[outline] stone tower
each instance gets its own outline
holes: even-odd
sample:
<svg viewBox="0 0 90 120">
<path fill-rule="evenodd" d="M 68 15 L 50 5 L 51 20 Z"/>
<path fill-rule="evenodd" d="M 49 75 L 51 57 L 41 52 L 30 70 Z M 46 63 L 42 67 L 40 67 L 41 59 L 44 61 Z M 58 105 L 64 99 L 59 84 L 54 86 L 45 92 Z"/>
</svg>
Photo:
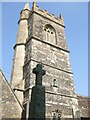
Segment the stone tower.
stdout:
<svg viewBox="0 0 90 120">
<path fill-rule="evenodd" d="M 48 14 L 47 10 L 42 10 L 37 6 L 36 2 L 33 2 L 32 10 L 30 10 L 29 5 L 30 4 L 26 3 L 24 10 L 21 11 L 21 14 L 19 22 L 19 27 L 16 45 L 15 45 L 14 49 L 15 49 L 13 66 L 11 80 L 11 84 L 13 89 L 14 89 L 17 96 L 24 108 L 23 113 L 24 117 L 28 118 L 30 109 L 31 94 L 32 88 L 35 84 L 35 76 L 32 72 L 33 68 L 39 63 L 42 63 L 43 66 L 46 71 L 46 75 L 43 78 L 43 85 L 45 86 L 46 90 L 45 97 L 46 95 L 46 117 L 49 118 L 54 117 L 69 118 L 80 117 L 80 115 L 78 107 L 78 99 L 75 90 L 73 80 L 73 74 L 71 68 L 69 57 L 69 52 L 67 49 L 67 47 L 65 35 L 65 30 L 64 32 L 65 27 L 62 14 L 61 13 L 59 18 L 55 18 L 54 14 Z"/>
</svg>

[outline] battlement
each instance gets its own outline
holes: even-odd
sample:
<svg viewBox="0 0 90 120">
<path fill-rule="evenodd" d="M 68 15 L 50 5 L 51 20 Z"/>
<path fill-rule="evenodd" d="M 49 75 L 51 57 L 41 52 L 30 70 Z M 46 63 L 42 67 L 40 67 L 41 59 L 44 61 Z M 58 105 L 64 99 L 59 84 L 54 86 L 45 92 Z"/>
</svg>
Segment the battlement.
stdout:
<svg viewBox="0 0 90 120">
<path fill-rule="evenodd" d="M 59 14 L 61 15 L 57 18 L 54 14 L 50 13 L 50 15 L 47 10 L 42 9 L 41 11 L 38 5 L 37 7 L 37 4 L 34 0 L 31 12 L 32 14 L 33 11 L 51 20 L 58 23 L 59 24 L 65 27 L 62 14 Z"/>
</svg>

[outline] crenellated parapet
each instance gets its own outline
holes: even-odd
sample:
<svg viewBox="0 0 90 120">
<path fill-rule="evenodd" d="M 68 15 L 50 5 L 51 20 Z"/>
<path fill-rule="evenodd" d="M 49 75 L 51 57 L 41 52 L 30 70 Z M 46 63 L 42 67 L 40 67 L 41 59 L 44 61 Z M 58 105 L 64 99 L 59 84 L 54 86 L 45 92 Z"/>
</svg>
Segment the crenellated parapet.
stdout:
<svg viewBox="0 0 90 120">
<path fill-rule="evenodd" d="M 35 0 L 33 3 L 32 9 L 30 14 L 32 14 L 32 12 L 35 12 L 47 18 L 52 20 L 53 21 L 58 23 L 59 24 L 60 24 L 65 27 L 63 18 L 62 14 L 59 15 L 61 16 L 57 18 L 54 14 L 50 13 L 47 12 L 49 11 L 42 9 L 41 11 L 38 5 L 37 7 L 37 4 Z"/>
</svg>

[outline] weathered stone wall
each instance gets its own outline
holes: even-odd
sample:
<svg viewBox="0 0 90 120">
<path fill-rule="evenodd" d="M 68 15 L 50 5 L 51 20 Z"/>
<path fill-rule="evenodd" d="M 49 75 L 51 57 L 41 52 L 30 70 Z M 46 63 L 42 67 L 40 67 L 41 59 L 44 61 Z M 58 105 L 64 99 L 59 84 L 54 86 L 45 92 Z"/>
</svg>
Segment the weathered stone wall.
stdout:
<svg viewBox="0 0 90 120">
<path fill-rule="evenodd" d="M 26 40 L 28 37 L 28 19 L 30 11 L 25 8 L 25 9 L 21 11 L 20 19 L 19 21 L 19 25 L 17 37 L 16 44 L 14 47 L 14 57 L 12 70 L 11 77 L 11 87 L 14 89 L 18 88 L 18 89 L 22 90 L 24 89 L 23 74 L 23 69 L 25 54 L 25 46 Z M 15 89 L 15 94 L 16 94 L 21 104 L 23 104 L 23 92 L 16 90 Z"/>
<path fill-rule="evenodd" d="M 73 77 L 72 73 L 67 73 L 70 71 L 67 69 L 71 69 L 70 67 L 70 63 L 68 61 L 69 57 L 68 53 L 65 52 L 61 50 L 55 49 L 57 48 L 52 47 L 46 43 L 46 44 L 36 40 L 32 39 L 32 49 L 31 60 L 36 62 L 36 63 L 40 62 L 45 66 L 47 73 L 45 79 L 45 86 L 49 87 L 47 88 L 50 89 L 50 86 L 54 86 L 51 84 L 53 84 L 53 80 L 56 79 L 57 85 L 57 87 L 61 90 L 57 90 L 57 92 L 62 93 L 65 91 L 66 88 L 68 92 L 69 91 L 69 93 L 67 92 L 66 94 L 69 95 L 75 95 L 75 90 L 73 82 Z M 32 78 L 35 76 L 32 74 L 33 75 Z M 53 53 L 52 51 L 53 48 Z M 31 65 L 33 64 L 32 62 Z M 32 67 L 34 67 L 33 65 Z M 50 91 L 52 91 L 51 89 Z"/>
<path fill-rule="evenodd" d="M 90 97 L 86 97 L 78 95 L 78 103 L 80 111 L 82 117 L 90 118 Z"/>
<path fill-rule="evenodd" d="M 32 70 L 36 65 L 38 62 L 42 62 L 46 71 L 46 74 L 44 78 L 43 76 L 43 84 L 46 88 L 46 116 L 48 117 L 52 117 L 52 115 L 53 111 L 57 110 L 62 111 L 63 108 L 62 117 L 72 117 L 72 109 L 78 111 L 78 106 L 77 97 L 76 95 L 74 86 L 73 81 L 73 74 L 68 70 L 71 70 L 70 66 L 70 62 L 68 62 L 69 58 L 69 53 L 61 50 L 62 49 L 57 49 L 46 43 L 41 43 L 43 42 L 33 39 L 29 41 L 28 41 L 26 45 L 27 46 L 26 48 L 27 56 L 29 56 L 24 58 L 26 58 L 25 61 L 26 65 L 24 67 L 24 76 L 26 81 L 25 83 L 25 87 L 28 88 L 30 87 L 31 88 L 35 85 L 35 76 L 32 72 Z M 25 91 L 25 100 L 26 100 L 31 97 L 31 89 L 30 90 L 28 89 L 26 93 Z M 64 64 L 62 59 L 64 59 L 67 65 L 66 64 L 65 68 L 64 68 L 59 65 Z M 61 64 L 60 64 L 60 60 L 56 65 L 55 58 L 58 60 L 58 58 L 61 59 Z M 56 87 L 53 86 L 53 80 L 56 79 Z M 52 55 L 51 48 L 55 51 L 55 55 Z M 49 58 L 50 60 L 48 61 L 47 59 Z M 57 53 L 58 55 L 58 56 L 56 55 Z M 62 108 L 61 106 L 62 103 Z M 53 109 L 52 107 L 53 105 Z M 68 113 L 67 111 L 68 109 Z"/>
<path fill-rule="evenodd" d="M 41 62 L 48 65 L 53 67 L 59 69 L 63 70 L 67 72 L 71 72 L 71 68 L 69 58 L 69 53 L 58 48 L 51 45 L 46 42 L 44 42 L 36 40 L 33 39 L 32 42 L 32 59 L 37 61 L 40 62 Z"/>
<path fill-rule="evenodd" d="M 46 75 L 43 78 L 43 85 L 45 86 L 46 90 L 46 117 L 52 117 L 53 112 L 57 111 L 57 109 L 60 113 L 62 117 L 70 118 L 74 116 L 73 115 L 76 117 L 80 117 L 79 114 L 78 104 L 77 95 L 76 96 L 73 80 L 73 74 L 72 74 L 70 62 L 69 57 L 69 51 L 68 53 L 65 37 L 64 27 L 54 22 L 53 22 L 46 18 L 35 13 L 33 13 L 32 16 L 30 16 L 29 20 L 30 22 L 28 23 L 31 28 L 32 29 L 29 28 L 30 33 L 25 47 L 25 58 L 24 71 L 25 87 L 26 91 L 24 95 L 24 102 L 28 104 L 28 99 L 30 102 L 31 96 L 31 90 L 32 88 L 35 84 L 35 76 L 32 72 L 32 70 L 36 65 L 38 63 L 42 63 L 46 71 Z M 52 42 L 47 42 L 44 38 L 44 26 L 47 24 L 49 24 L 54 27 L 55 31 L 56 39 L 54 39 L 58 42 L 54 42 L 57 44 L 53 44 Z M 56 80 L 56 84 L 54 87 L 53 82 L 55 78 Z M 29 107 L 26 108 L 29 109 Z M 33 22 L 33 26 L 32 24 Z"/>
<path fill-rule="evenodd" d="M 19 84 L 23 78 L 23 67 L 24 63 L 25 51 L 25 46 L 23 45 L 19 45 L 21 46 L 17 46 L 15 49 L 14 57 L 13 66 L 12 74 L 11 79 L 11 84 L 12 88 L 16 87 L 18 83 Z M 21 51 L 22 51 L 22 52 L 21 53 Z"/>
<path fill-rule="evenodd" d="M 12 70 L 11 79 L 11 85 L 13 89 L 18 83 L 19 85 L 19 83 L 23 78 L 23 67 L 24 63 L 25 51 L 25 45 L 24 45 L 26 42 L 26 38 L 28 38 L 28 20 L 27 20 L 29 16 L 29 11 L 25 10 L 22 10 L 19 22 L 18 34 L 17 35 L 16 45 L 14 47 L 14 58 Z"/>
<path fill-rule="evenodd" d="M 72 113 L 69 111 L 74 110 L 75 114 L 75 116 L 77 116 L 76 113 L 77 110 L 78 112 L 78 105 L 77 96 L 76 96 L 74 87 L 73 82 L 72 80 L 66 80 L 65 76 L 64 79 L 61 79 L 59 75 L 65 75 L 65 74 L 70 77 L 72 77 L 72 75 L 69 76 L 68 73 L 65 73 L 50 67 L 46 65 L 44 65 L 44 69 L 46 70 L 46 74 L 43 78 L 43 85 L 45 86 L 46 90 L 46 116 L 48 117 L 52 117 L 52 112 L 57 110 L 61 112 L 62 111 L 63 111 L 61 115 L 63 116 L 61 117 L 66 117 L 67 119 L 67 117 L 71 118 L 72 117 Z M 30 87 L 33 88 L 31 87 L 35 85 L 35 76 L 32 72 L 30 75 Z M 32 70 L 38 62 L 31 61 L 31 73 L 32 71 Z M 56 78 L 57 82 L 57 86 L 54 87 L 53 84 L 53 79 Z M 68 114 L 67 112 L 68 109 Z M 67 84 L 68 83 L 70 84 Z"/>
<path fill-rule="evenodd" d="M 8 82 L 4 76 L 1 70 L 0 71 L 0 78 L 2 81 L 2 118 L 21 118 L 22 107 L 18 100 L 13 91 L 8 83 Z"/>
<path fill-rule="evenodd" d="M 23 74 L 23 67 L 24 63 L 25 51 L 25 46 L 23 45 L 19 45 L 21 46 L 16 46 L 14 54 L 14 58 L 12 71 L 11 80 L 11 84 L 10 82 L 12 89 L 17 88 L 21 89 L 22 91 L 24 89 Z M 17 96 L 21 104 L 23 103 L 23 93 L 18 91 L 15 91 L 15 93 Z"/>
<path fill-rule="evenodd" d="M 64 27 L 63 27 L 57 23 L 57 24 L 54 22 L 46 18 L 35 13 L 33 13 L 33 27 L 32 30 L 33 28 L 33 33 L 32 33 L 34 37 L 36 37 L 43 41 L 45 41 L 44 36 L 44 29 L 45 25 L 49 24 L 55 29 L 56 43 L 57 46 L 66 50 L 67 50 L 66 40 L 65 36 Z M 29 29 L 29 34 L 31 30 L 32 29 Z M 29 19 L 31 19 L 32 21 L 31 17 L 31 15 Z M 52 44 L 54 43 L 49 43 Z"/>
<path fill-rule="evenodd" d="M 26 43 L 26 39 L 28 38 L 28 20 L 30 12 L 30 10 L 24 9 L 23 9 L 20 14 L 20 19 L 18 23 L 19 23 L 19 25 L 17 37 L 16 44 Z"/>
<path fill-rule="evenodd" d="M 29 17 L 28 22 L 28 37 L 32 37 L 33 31 L 32 33 L 33 27 L 33 15 L 32 13 Z"/>
</svg>

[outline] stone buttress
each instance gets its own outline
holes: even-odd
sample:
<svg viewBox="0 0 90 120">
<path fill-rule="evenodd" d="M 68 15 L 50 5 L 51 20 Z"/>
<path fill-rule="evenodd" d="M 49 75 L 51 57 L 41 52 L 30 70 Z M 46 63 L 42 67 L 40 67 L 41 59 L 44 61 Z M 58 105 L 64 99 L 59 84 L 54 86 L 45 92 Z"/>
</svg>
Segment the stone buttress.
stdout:
<svg viewBox="0 0 90 120">
<path fill-rule="evenodd" d="M 26 40 L 28 37 L 28 19 L 30 12 L 30 10 L 28 2 L 27 2 L 24 8 L 21 12 L 20 15 L 20 19 L 18 23 L 19 25 L 17 36 L 16 45 L 14 47 L 14 57 L 12 70 L 11 77 L 11 86 L 14 91 L 15 89 L 15 93 L 19 100 L 22 105 L 23 101 L 23 96 L 24 84 L 23 73 L 23 69 L 25 54 L 25 46 Z"/>
</svg>

